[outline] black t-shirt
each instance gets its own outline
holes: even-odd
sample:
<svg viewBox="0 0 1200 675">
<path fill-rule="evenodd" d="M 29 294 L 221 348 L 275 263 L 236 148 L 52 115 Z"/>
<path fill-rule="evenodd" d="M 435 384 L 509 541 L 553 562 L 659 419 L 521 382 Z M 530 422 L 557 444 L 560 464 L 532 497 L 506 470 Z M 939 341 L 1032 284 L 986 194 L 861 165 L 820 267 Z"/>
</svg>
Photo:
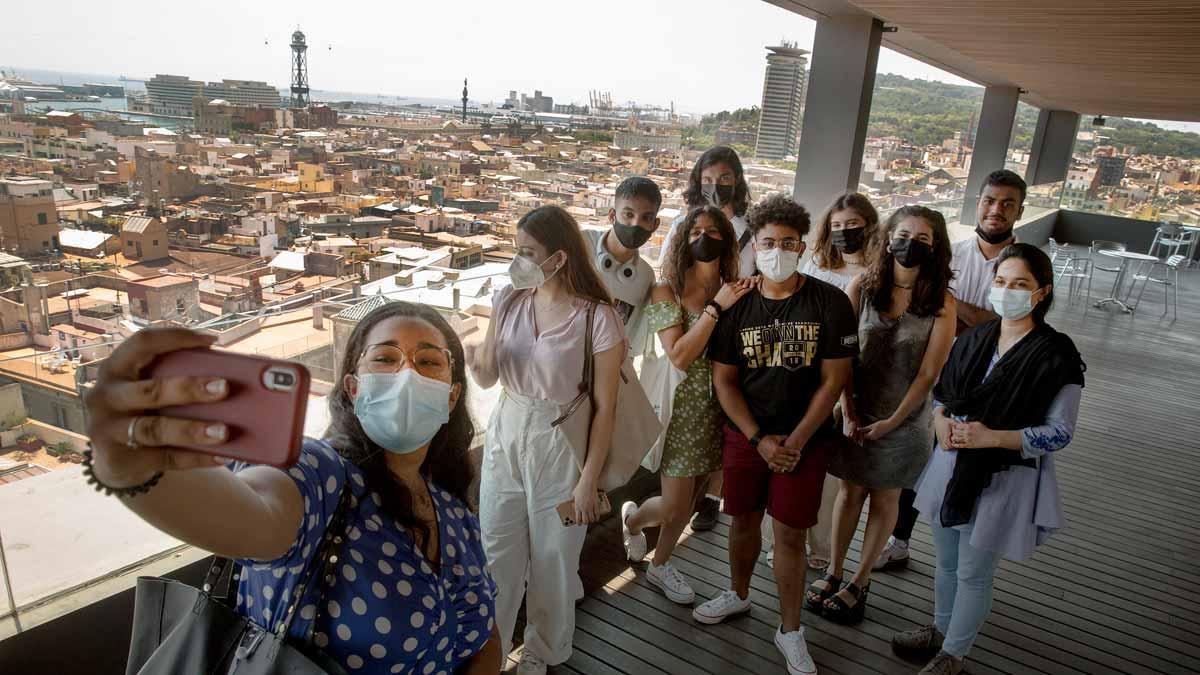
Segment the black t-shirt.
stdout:
<svg viewBox="0 0 1200 675">
<path fill-rule="evenodd" d="M 819 388 L 822 359 L 848 358 L 857 355 L 857 321 L 848 298 L 843 291 L 828 283 L 806 276 L 800 289 L 788 299 L 776 300 L 764 298 L 758 290 L 751 291 L 722 315 L 709 344 L 708 357 L 714 361 L 738 367 L 741 388 L 751 413 L 760 426 L 762 434 L 790 434 L 805 415 L 811 398 Z"/>
</svg>

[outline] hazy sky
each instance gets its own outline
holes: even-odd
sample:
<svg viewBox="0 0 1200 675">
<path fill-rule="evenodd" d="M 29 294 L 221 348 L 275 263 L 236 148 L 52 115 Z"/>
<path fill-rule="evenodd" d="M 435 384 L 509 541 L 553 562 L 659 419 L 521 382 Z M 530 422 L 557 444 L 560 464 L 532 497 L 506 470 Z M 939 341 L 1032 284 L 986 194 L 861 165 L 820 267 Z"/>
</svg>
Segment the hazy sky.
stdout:
<svg viewBox="0 0 1200 675">
<path fill-rule="evenodd" d="M 680 111 L 705 112 L 760 104 L 766 47 L 787 38 L 810 50 L 815 26 L 813 21 L 759 0 L 503 0 L 484 3 L 461 0 L 369 2 L 312 1 L 196 2 L 61 0 L 55 3 L 21 2 L 7 6 L 0 27 L 0 66 L 146 77 L 158 73 L 186 75 L 196 79 L 255 79 L 286 87 L 289 81 L 289 40 L 297 24 L 308 37 L 311 87 L 319 89 L 458 99 L 463 76 L 470 77 L 471 100 L 503 101 L 510 89 L 532 93 L 536 87 L 559 102 L 586 102 L 589 89 L 610 90 L 615 101 L 677 106 Z M 880 71 L 961 83 L 965 81 L 885 49 L 880 59 Z"/>
</svg>

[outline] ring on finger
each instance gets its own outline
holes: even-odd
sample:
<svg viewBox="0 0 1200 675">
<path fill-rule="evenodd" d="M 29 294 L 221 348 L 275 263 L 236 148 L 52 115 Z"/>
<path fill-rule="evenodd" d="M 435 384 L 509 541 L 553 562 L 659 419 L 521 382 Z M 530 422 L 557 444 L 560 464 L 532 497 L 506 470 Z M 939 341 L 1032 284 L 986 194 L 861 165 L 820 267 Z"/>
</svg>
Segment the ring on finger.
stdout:
<svg viewBox="0 0 1200 675">
<path fill-rule="evenodd" d="M 140 416 L 131 417 L 127 429 L 127 436 L 126 445 L 132 449 L 136 449 L 141 446 L 136 442 L 136 427 L 141 418 Z"/>
</svg>

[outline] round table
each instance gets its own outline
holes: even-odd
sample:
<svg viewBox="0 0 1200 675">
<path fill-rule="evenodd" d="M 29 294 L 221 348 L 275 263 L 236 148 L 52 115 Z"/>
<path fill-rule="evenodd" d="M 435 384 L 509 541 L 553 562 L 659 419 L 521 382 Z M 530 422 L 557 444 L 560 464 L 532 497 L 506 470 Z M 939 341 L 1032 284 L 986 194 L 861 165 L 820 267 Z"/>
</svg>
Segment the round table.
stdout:
<svg viewBox="0 0 1200 675">
<path fill-rule="evenodd" d="M 1094 306 L 1098 308 L 1110 303 L 1114 304 L 1125 313 L 1132 313 L 1133 309 L 1128 304 L 1129 297 L 1135 284 L 1131 284 L 1128 291 L 1122 295 L 1122 287 L 1127 276 L 1130 261 L 1147 262 L 1158 262 L 1158 258 L 1150 255 L 1128 251 L 1112 250 L 1102 250 L 1097 253 L 1108 257 L 1121 259 L 1121 264 L 1109 296 L 1097 302 Z"/>
</svg>

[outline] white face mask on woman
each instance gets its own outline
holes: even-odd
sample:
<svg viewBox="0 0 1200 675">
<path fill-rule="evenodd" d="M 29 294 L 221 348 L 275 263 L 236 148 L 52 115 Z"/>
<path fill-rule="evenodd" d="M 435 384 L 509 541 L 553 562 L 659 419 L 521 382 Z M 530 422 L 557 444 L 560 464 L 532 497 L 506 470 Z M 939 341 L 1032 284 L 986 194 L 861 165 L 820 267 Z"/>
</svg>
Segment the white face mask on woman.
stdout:
<svg viewBox="0 0 1200 675">
<path fill-rule="evenodd" d="M 443 381 L 423 376 L 410 368 L 394 373 L 365 373 L 358 376 L 358 391 L 354 401 L 354 411 L 366 435 L 379 446 L 393 453 L 406 454 L 415 451 L 431 441 L 444 424 L 449 421 L 451 385 Z"/>
<path fill-rule="evenodd" d="M 1032 301 L 1033 292 L 1024 290 L 993 287 L 989 293 L 989 300 L 995 312 L 1003 319 L 1013 321 L 1022 319 L 1029 315 L 1033 310 L 1034 305 Z"/>
<path fill-rule="evenodd" d="M 759 271 L 769 280 L 776 283 L 780 283 L 786 280 L 793 274 L 797 272 L 800 255 L 800 251 L 786 251 L 778 246 L 769 250 L 757 250 L 756 255 L 756 264 Z"/>
<path fill-rule="evenodd" d="M 561 268 L 556 268 L 548 277 L 540 265 L 523 256 L 517 255 L 513 259 L 508 272 L 513 288 L 517 290 L 533 289 L 541 286 Z"/>
</svg>

